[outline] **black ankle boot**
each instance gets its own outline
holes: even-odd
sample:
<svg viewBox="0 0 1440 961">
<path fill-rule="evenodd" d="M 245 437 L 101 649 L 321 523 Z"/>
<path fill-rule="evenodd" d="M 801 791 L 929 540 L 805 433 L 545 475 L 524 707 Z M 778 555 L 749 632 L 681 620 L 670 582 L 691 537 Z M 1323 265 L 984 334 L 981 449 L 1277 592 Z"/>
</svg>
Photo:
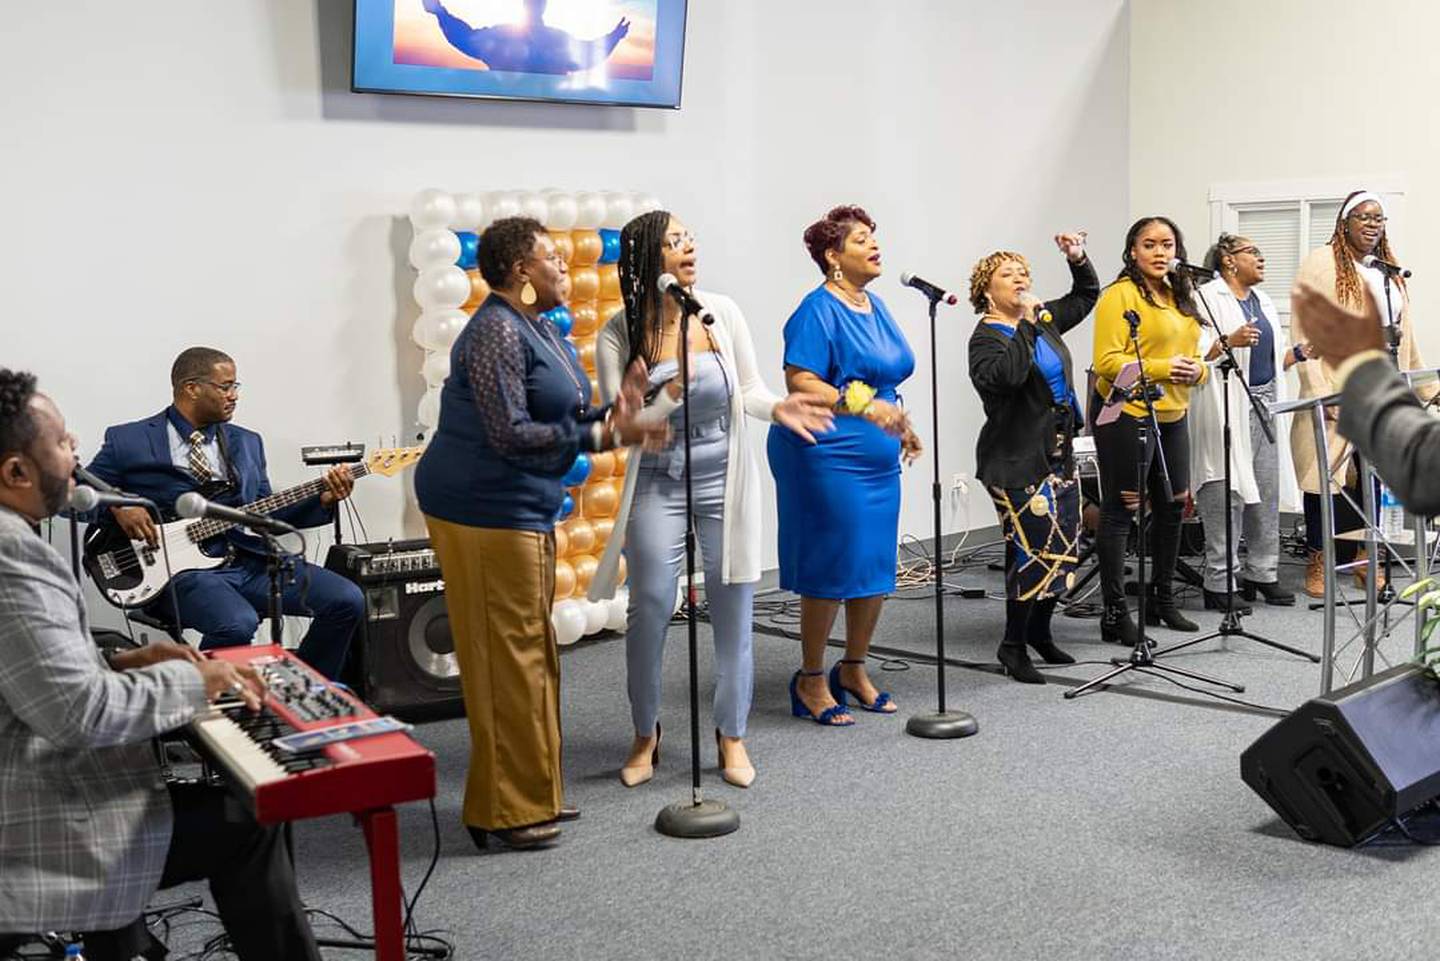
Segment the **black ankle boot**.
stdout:
<svg viewBox="0 0 1440 961">
<path fill-rule="evenodd" d="M 1210 610 L 1229 611 L 1233 609 L 1237 615 L 1248 615 L 1252 613 L 1251 607 L 1239 600 L 1236 594 L 1223 592 L 1214 592 L 1207 589 L 1203 591 L 1205 609 Z"/>
<path fill-rule="evenodd" d="M 997 649 L 996 656 L 1005 673 L 1018 682 L 1032 684 L 1046 684 L 1045 678 L 1036 670 L 1023 645 L 1016 645 L 1009 643 L 1002 643 Z"/>
<path fill-rule="evenodd" d="M 1118 605 L 1106 605 L 1100 621 L 1102 640 L 1128 647 L 1134 647 L 1138 639 L 1138 629 L 1126 606 L 1122 603 Z"/>
<path fill-rule="evenodd" d="M 1240 583 L 1240 592 L 1246 601 L 1255 601 L 1257 591 L 1264 597 L 1266 604 L 1280 606 L 1292 606 L 1295 602 L 1295 594 L 1283 588 L 1276 582 L 1255 582 L 1242 579 Z"/>
<path fill-rule="evenodd" d="M 1146 604 L 1146 624 L 1152 626 L 1163 625 L 1173 630 L 1185 632 L 1196 632 L 1200 627 L 1181 613 L 1172 593 L 1169 589 L 1162 591 L 1157 588 L 1152 590 L 1152 595 Z"/>
<path fill-rule="evenodd" d="M 1059 648 L 1054 644 L 1050 627 L 1054 609 L 1058 600 L 1054 598 L 1035 602 L 1028 625 L 1027 640 L 1030 647 L 1048 664 L 1075 664 L 1075 658 Z"/>
</svg>

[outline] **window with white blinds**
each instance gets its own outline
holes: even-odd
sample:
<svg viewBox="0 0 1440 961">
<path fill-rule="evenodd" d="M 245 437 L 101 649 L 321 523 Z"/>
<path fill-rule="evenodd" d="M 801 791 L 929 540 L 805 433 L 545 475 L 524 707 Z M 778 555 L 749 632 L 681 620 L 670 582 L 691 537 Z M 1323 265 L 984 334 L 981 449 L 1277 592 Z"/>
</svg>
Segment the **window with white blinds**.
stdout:
<svg viewBox="0 0 1440 961">
<path fill-rule="evenodd" d="M 1289 295 L 1301 259 L 1309 248 L 1301 246 L 1300 203 L 1281 207 L 1260 207 L 1237 210 L 1238 217 L 1236 233 L 1250 239 L 1261 251 L 1265 260 L 1265 280 L 1261 287 L 1272 297 L 1283 322 L 1288 325 L 1288 311 Z"/>
</svg>

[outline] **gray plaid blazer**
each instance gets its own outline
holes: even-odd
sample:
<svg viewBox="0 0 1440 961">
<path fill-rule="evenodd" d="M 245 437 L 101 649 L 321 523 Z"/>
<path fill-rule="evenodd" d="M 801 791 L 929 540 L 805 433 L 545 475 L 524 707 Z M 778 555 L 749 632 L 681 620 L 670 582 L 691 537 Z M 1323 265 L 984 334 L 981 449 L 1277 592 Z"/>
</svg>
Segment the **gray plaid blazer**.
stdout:
<svg viewBox="0 0 1440 961">
<path fill-rule="evenodd" d="M 185 723 L 205 706 L 203 681 L 192 665 L 177 660 L 123 673 L 108 668 L 89 634 L 81 590 L 65 561 L 33 531 L 22 516 L 0 505 L 0 931 L 111 930 L 138 918 L 159 883 L 169 844 L 173 814 L 150 739 Z"/>
</svg>

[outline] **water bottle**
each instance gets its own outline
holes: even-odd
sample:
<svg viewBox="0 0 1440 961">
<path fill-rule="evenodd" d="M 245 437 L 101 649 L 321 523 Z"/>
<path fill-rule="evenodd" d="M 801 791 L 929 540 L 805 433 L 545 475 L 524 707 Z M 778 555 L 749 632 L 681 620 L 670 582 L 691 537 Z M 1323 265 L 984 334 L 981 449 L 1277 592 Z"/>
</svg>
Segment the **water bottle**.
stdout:
<svg viewBox="0 0 1440 961">
<path fill-rule="evenodd" d="M 1404 508 L 1389 486 L 1382 484 L 1380 491 L 1380 526 L 1381 532 L 1385 538 L 1392 539 L 1400 535 L 1404 530 Z"/>
<path fill-rule="evenodd" d="M 72 943 L 67 945 L 64 957 L 69 961 L 84 961 L 81 945 Z"/>
</svg>

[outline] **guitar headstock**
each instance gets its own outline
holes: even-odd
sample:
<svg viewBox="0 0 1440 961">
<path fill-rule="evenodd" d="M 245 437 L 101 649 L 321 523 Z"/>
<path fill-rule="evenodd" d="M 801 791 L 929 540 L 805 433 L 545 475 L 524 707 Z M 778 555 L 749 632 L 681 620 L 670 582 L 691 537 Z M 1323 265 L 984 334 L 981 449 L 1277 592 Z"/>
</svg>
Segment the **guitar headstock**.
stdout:
<svg viewBox="0 0 1440 961">
<path fill-rule="evenodd" d="M 370 473 L 385 476 L 392 476 L 411 466 L 419 460 L 426 449 L 422 446 L 399 448 L 388 448 L 378 449 L 369 454 L 366 459 L 367 466 Z"/>
</svg>

